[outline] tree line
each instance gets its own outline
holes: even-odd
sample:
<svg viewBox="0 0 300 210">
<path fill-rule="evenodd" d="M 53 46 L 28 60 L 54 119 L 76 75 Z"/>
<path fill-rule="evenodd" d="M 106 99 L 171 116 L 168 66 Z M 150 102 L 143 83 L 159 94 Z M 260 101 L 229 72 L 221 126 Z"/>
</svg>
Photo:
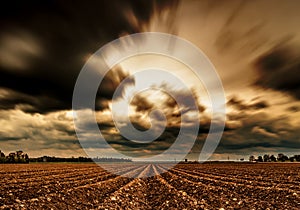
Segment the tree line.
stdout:
<svg viewBox="0 0 300 210">
<path fill-rule="evenodd" d="M 9 153 L 9 155 L 5 156 L 5 155 L 0 149 L 0 163 L 19 163 L 40 162 L 132 162 L 132 160 L 131 159 L 119 158 L 114 158 L 100 157 L 102 158 L 97 157 L 93 158 L 85 157 L 68 157 L 70 158 L 59 157 L 51 156 L 53 157 L 48 156 L 44 156 L 35 158 L 29 158 L 29 156 L 21 150 L 14 152 Z"/>
<path fill-rule="evenodd" d="M 29 163 L 29 156 L 27 154 L 20 150 L 19 151 L 8 153 L 10 154 L 6 156 L 0 149 L 0 163 Z"/>
<path fill-rule="evenodd" d="M 273 155 L 266 154 L 262 156 L 258 156 L 257 158 L 253 155 L 250 156 L 249 159 L 250 162 L 287 162 L 285 161 L 292 162 L 300 162 L 300 155 L 296 155 L 289 157 L 287 155 L 280 153 L 277 156 L 277 157 Z"/>
<path fill-rule="evenodd" d="M 81 157 L 71 157 L 67 158 L 59 157 L 52 156 L 54 157 L 46 156 L 42 156 L 44 157 L 30 158 L 30 162 L 132 162 L 132 160 L 131 159 L 117 158 L 108 158 L 102 157 L 104 158 L 95 157 L 97 158 Z"/>
</svg>

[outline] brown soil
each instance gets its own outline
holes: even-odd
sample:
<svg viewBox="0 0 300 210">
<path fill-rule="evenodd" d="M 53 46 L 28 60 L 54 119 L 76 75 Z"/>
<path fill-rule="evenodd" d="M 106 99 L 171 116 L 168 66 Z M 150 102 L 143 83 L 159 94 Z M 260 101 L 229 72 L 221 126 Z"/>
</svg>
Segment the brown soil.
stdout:
<svg viewBox="0 0 300 210">
<path fill-rule="evenodd" d="M 0 165 L 0 209 L 223 209 L 300 209 L 300 164 L 279 163 L 263 164 L 180 164 L 168 172 L 148 178 L 127 178 L 118 176 L 105 171 L 95 164 L 43 164 L 15 165 Z M 137 170 L 140 174 L 144 174 L 148 171 L 162 171 L 164 166 L 156 166 L 152 165 L 141 170 Z"/>
</svg>

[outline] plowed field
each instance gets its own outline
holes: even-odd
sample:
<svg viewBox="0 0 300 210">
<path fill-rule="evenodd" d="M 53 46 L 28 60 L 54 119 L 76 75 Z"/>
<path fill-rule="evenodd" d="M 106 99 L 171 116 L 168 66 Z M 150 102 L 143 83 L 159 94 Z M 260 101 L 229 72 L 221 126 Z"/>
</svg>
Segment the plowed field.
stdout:
<svg viewBox="0 0 300 210">
<path fill-rule="evenodd" d="M 126 178 L 109 173 L 95 164 L 39 164 L 17 165 L 0 165 L 0 209 L 268 209 L 300 209 L 300 164 L 289 163 L 229 164 L 180 164 L 167 172 L 148 178 L 141 178 L 150 171 L 158 173 L 163 170 L 164 165 L 150 165 L 146 167 L 135 168 L 127 173 L 135 173 L 135 178 Z"/>
</svg>

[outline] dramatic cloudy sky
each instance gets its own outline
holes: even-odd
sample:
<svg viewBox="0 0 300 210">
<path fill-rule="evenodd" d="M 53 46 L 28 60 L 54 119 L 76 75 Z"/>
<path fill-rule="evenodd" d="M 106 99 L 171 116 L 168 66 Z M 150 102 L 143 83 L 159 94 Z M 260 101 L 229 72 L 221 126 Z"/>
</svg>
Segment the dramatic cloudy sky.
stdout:
<svg viewBox="0 0 300 210">
<path fill-rule="evenodd" d="M 200 48 L 208 57 L 214 65 L 223 83 L 226 97 L 226 124 L 224 134 L 212 159 L 234 159 L 267 153 L 276 154 L 280 152 L 291 154 L 300 153 L 300 17 L 300 2 L 292 0 L 233 1 L 203 1 L 128 1 L 48 1 L 4 1 L 0 10 L 0 149 L 6 153 L 21 149 L 33 157 L 42 155 L 69 156 L 86 156 L 79 143 L 74 128 L 72 109 L 72 94 L 77 77 L 84 64 L 94 52 L 110 41 L 125 35 L 140 32 L 164 32 L 174 34 L 186 39 Z M 155 63 L 157 67 L 165 69 L 181 78 L 189 87 L 197 101 L 198 111 L 201 117 L 197 140 L 188 157 L 197 158 L 210 126 L 211 104 L 203 85 L 190 74 L 186 66 L 167 57 L 154 55 L 144 55 L 129 58 L 110 70 L 99 88 L 96 101 L 96 116 L 99 127 L 111 148 L 102 148 L 100 156 L 109 156 L 112 148 L 130 155 L 134 158 L 146 154 L 153 155 L 161 153 L 171 145 L 178 134 L 182 119 L 180 113 L 192 115 L 197 110 L 191 108 L 189 95 L 176 82 L 167 77 L 145 78 L 134 74 L 141 69 L 149 67 Z M 151 123 L 160 127 L 163 121 L 167 127 L 155 142 L 147 144 L 130 141 L 120 135 L 112 120 L 111 113 L 113 92 L 125 78 L 127 78 L 117 104 L 122 111 L 122 100 L 133 94 L 136 87 L 148 82 L 153 89 L 136 94 L 131 101 L 130 110 L 130 119 L 135 128 L 146 131 L 150 127 L 149 115 L 151 113 Z M 159 91 L 161 86 L 185 102 L 181 108 L 169 94 Z M 82 120 L 82 128 L 88 130 L 90 122 Z M 165 116 L 166 122 L 158 112 L 151 112 L 158 108 Z M 91 131 L 88 138 L 94 136 Z"/>
</svg>

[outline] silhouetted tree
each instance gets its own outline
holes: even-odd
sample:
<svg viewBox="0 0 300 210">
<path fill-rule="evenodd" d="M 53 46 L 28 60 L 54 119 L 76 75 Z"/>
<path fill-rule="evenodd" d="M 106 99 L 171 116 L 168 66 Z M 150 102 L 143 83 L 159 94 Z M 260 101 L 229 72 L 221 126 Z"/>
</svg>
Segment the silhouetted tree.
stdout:
<svg viewBox="0 0 300 210">
<path fill-rule="evenodd" d="M 258 156 L 257 161 L 259 162 L 263 162 L 263 160 L 262 156 Z"/>
<path fill-rule="evenodd" d="M 296 161 L 299 162 L 300 162 L 300 155 L 294 155 Z"/>
<path fill-rule="evenodd" d="M 0 163 L 29 163 L 29 158 L 27 154 L 26 153 L 22 153 L 24 152 L 20 150 L 18 151 L 9 153 L 8 157 L 7 155 L 6 157 L 0 150 Z"/>
<path fill-rule="evenodd" d="M 255 160 L 255 156 L 251 155 L 249 158 L 249 160 L 250 162 L 254 162 Z"/>
<path fill-rule="evenodd" d="M 294 156 L 289 158 L 290 162 L 294 162 L 295 161 L 295 157 Z"/>
<path fill-rule="evenodd" d="M 5 155 L 0 149 L 0 163 L 4 163 L 5 161 Z"/>
<path fill-rule="evenodd" d="M 281 153 L 279 153 L 277 159 L 278 161 L 283 162 L 289 159 L 288 156 L 285 155 Z"/>
<path fill-rule="evenodd" d="M 269 162 L 270 160 L 270 158 L 268 154 L 265 154 L 263 157 L 263 161 L 265 162 Z"/>
<path fill-rule="evenodd" d="M 276 157 L 273 155 L 270 156 L 270 161 L 272 162 L 276 162 Z"/>
</svg>

